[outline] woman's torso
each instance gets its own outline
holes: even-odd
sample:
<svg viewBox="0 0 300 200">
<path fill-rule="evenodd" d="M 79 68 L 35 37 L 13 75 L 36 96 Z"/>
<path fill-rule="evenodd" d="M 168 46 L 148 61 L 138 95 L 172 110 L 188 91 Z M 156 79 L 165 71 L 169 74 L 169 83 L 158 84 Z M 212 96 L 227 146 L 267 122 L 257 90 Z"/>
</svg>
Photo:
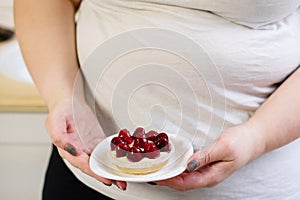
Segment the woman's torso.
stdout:
<svg viewBox="0 0 300 200">
<path fill-rule="evenodd" d="M 96 98 L 100 106 L 100 122 L 106 132 L 110 134 L 123 127 L 132 128 L 137 125 L 164 130 L 177 134 L 184 134 L 193 141 L 195 148 L 199 148 L 203 145 L 208 145 L 203 140 L 211 142 L 224 128 L 242 123 L 248 119 L 253 113 L 288 75 L 300 65 L 300 10 L 295 11 L 300 3 L 296 1 L 290 1 L 283 6 L 283 1 L 264 1 L 258 2 L 246 1 L 244 5 L 239 1 L 219 1 L 213 3 L 209 1 L 161 1 L 131 1 L 127 0 L 101 1 L 91 0 L 84 1 L 79 14 L 78 27 L 78 49 L 79 59 L 83 67 L 83 72 L 87 74 L 88 70 L 84 64 L 93 50 L 104 43 L 113 44 L 115 36 L 126 35 L 141 43 L 141 47 L 150 46 L 159 46 L 161 42 L 145 45 L 148 41 L 141 35 L 134 35 L 142 29 L 147 32 L 160 29 L 169 31 L 174 40 L 174 49 L 178 49 L 177 44 L 181 44 L 181 41 L 176 42 L 177 34 L 183 35 L 194 43 L 200 45 L 205 55 L 200 58 L 211 58 L 207 65 L 192 66 L 188 61 L 181 58 L 195 50 L 183 45 L 179 55 L 173 52 L 172 44 L 168 49 L 147 48 L 136 49 L 118 57 L 108 66 L 99 66 L 99 71 L 103 72 L 96 89 Z M 254 194 L 261 199 L 270 198 L 269 193 L 275 186 L 271 183 L 278 181 L 276 173 L 290 178 L 286 184 L 293 190 L 296 178 L 300 176 L 292 167 L 288 172 L 280 166 L 280 162 L 276 158 L 285 160 L 287 168 L 289 162 L 300 167 L 300 162 L 295 163 L 293 157 L 285 158 L 297 145 L 290 145 L 280 150 L 275 151 L 249 164 L 229 179 L 214 189 L 204 189 L 183 193 L 144 184 L 129 185 L 129 191 L 123 194 L 132 200 L 136 194 L 136 190 L 155 191 L 154 196 L 170 199 L 182 198 L 192 199 L 200 195 L 205 199 L 215 198 L 222 199 L 249 197 Z M 95 183 L 90 183 L 93 188 L 101 188 L 105 193 L 115 195 L 117 191 L 103 188 Z M 131 44 L 121 40 L 121 46 L 106 46 L 108 52 Z M 275 168 L 273 172 L 268 171 L 270 163 Z M 255 177 L 248 178 L 250 173 L 255 173 Z M 258 181 L 262 183 L 256 186 L 252 185 Z M 135 73 L 141 77 L 135 79 Z M 261 192 L 264 185 L 266 192 Z M 86 177 L 82 179 L 88 182 Z"/>
</svg>

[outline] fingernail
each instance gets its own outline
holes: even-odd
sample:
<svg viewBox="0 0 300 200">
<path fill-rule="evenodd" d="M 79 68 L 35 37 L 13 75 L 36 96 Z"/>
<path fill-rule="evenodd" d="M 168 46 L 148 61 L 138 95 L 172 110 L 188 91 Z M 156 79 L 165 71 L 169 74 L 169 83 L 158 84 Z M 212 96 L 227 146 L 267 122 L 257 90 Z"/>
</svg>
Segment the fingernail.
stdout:
<svg viewBox="0 0 300 200">
<path fill-rule="evenodd" d="M 157 185 L 157 183 L 153 182 L 147 182 L 147 184 L 152 185 Z"/>
<path fill-rule="evenodd" d="M 193 160 L 189 162 L 187 166 L 188 171 L 191 172 L 195 170 L 199 165 L 199 161 L 197 160 Z"/>
<path fill-rule="evenodd" d="M 122 188 L 120 185 L 116 184 L 116 185 L 120 190 L 125 191 L 126 189 L 127 188 Z"/>
<path fill-rule="evenodd" d="M 3 28 L 0 27 L 0 41 L 4 41 L 10 39 L 14 34 L 14 32 L 10 30 Z"/>
<path fill-rule="evenodd" d="M 63 149 L 72 155 L 75 156 L 77 155 L 77 151 L 75 147 L 74 146 L 70 144 L 66 144 L 65 148 Z"/>
<path fill-rule="evenodd" d="M 103 184 L 107 186 L 111 186 L 113 184 L 108 184 L 104 182 L 102 182 Z"/>
</svg>

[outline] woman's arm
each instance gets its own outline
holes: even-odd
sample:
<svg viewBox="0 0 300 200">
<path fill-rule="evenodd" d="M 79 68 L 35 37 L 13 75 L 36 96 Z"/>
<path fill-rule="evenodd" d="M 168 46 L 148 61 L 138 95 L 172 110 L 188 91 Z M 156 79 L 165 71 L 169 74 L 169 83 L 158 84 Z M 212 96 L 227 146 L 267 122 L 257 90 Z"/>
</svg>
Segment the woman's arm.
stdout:
<svg viewBox="0 0 300 200">
<path fill-rule="evenodd" d="M 212 187 L 224 180 L 248 162 L 267 152 L 283 146 L 295 140 L 300 137 L 300 68 L 298 68 L 291 76 L 287 78 L 279 88 L 270 96 L 248 121 L 243 124 L 224 130 L 215 143 L 208 147 L 193 154 L 189 160 L 186 172 L 176 177 L 166 180 L 158 182 L 158 184 L 168 186 L 182 191 L 187 190 L 204 187 Z"/>
<path fill-rule="evenodd" d="M 255 113 L 249 121 L 254 126 L 264 142 L 263 148 L 259 154 L 267 152 L 280 147 L 287 144 L 300 137 L 300 67 L 290 76 L 283 83 L 268 99 Z"/>
<path fill-rule="evenodd" d="M 48 106 L 49 112 L 46 122 L 46 127 L 52 141 L 58 148 L 60 155 L 67 160 L 74 166 L 80 169 L 85 173 L 108 185 L 115 183 L 120 189 L 126 189 L 126 183 L 124 182 L 109 180 L 98 176 L 90 170 L 89 163 L 89 158 L 91 151 L 97 142 L 103 139 L 105 135 L 94 114 L 86 103 L 84 96 L 83 85 L 79 71 L 79 65 L 77 60 L 75 36 L 75 23 L 74 18 L 76 10 L 81 0 L 15 0 L 14 5 L 16 32 L 24 59 L 34 81 L 41 95 Z M 75 80 L 80 82 L 76 82 L 76 94 L 73 93 Z"/>
<path fill-rule="evenodd" d="M 75 10 L 80 1 L 74 2 L 67 0 L 15 0 L 14 5 L 15 20 L 16 32 L 26 64 L 39 91 L 50 109 L 58 102 L 64 98 L 72 96 L 74 80 L 78 71 L 78 65 L 76 53 L 75 38 L 75 22 L 74 20 Z"/>
</svg>

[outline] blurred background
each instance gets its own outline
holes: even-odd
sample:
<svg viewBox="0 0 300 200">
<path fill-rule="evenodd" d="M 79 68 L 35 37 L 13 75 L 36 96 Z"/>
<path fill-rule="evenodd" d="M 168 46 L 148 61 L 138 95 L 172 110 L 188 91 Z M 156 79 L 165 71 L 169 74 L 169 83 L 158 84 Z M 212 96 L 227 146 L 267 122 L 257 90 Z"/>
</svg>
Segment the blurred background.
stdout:
<svg viewBox="0 0 300 200">
<path fill-rule="evenodd" d="M 23 61 L 17 41 L 14 34 L 13 11 L 13 0 L 0 0 L 0 200 L 36 200 L 41 199 L 41 192 L 44 175 L 50 154 L 51 144 L 44 127 L 47 110 L 34 85 Z"/>
</svg>

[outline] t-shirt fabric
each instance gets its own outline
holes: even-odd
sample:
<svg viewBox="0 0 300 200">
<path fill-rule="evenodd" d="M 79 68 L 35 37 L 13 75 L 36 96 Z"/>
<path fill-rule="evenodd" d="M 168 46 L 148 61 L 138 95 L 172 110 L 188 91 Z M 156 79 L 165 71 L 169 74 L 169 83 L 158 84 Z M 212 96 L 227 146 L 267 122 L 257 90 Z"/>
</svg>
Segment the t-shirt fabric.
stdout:
<svg viewBox="0 0 300 200">
<path fill-rule="evenodd" d="M 112 134 L 125 127 L 132 130 L 137 126 L 163 131 L 173 134 L 181 134 L 190 140 L 195 150 L 200 149 L 212 143 L 224 129 L 245 122 L 268 97 L 300 64 L 300 1 L 293 0 L 287 1 L 280 0 L 272 1 L 234 1 L 224 0 L 220 1 L 194 0 L 142 0 L 138 1 L 120 0 L 87 0 L 82 2 L 77 21 L 77 36 L 78 54 L 83 73 L 87 78 L 92 75 L 90 67 L 86 63 L 97 63 L 99 67 L 91 69 L 100 75 L 97 80 L 97 87 L 91 87 L 99 107 L 97 115 L 105 133 Z M 300 151 L 300 141 L 296 140 L 292 143 L 268 153 L 247 164 L 223 182 L 212 188 L 203 188 L 182 192 L 165 187 L 155 186 L 144 183 L 129 183 L 126 191 L 122 192 L 115 187 L 107 187 L 79 171 L 67 163 L 75 175 L 83 182 L 99 192 L 116 199 L 199 199 L 203 200 L 214 199 L 300 199 L 300 162 L 296 153 Z M 103 65 L 102 61 L 106 59 L 107 52 L 117 53 L 110 62 Z M 96 59 L 94 53 L 100 47 L 107 50 Z M 144 48 L 134 48 L 131 52 L 129 47 L 133 43 Z M 166 41 L 173 41 L 172 45 L 159 39 L 165 37 Z M 200 61 L 195 67 L 191 61 Z M 119 55 L 123 47 L 127 52 Z M 194 44 L 200 47 L 195 51 Z"/>
</svg>

